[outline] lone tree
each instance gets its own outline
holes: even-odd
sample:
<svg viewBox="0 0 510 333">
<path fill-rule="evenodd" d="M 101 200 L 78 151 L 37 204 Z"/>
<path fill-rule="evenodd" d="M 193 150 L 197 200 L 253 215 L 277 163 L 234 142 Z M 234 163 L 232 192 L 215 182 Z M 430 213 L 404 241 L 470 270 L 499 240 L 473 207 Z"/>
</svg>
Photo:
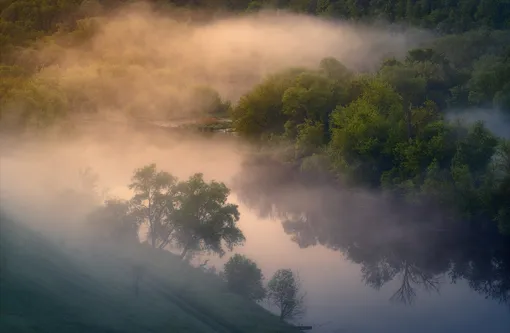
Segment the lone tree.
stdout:
<svg viewBox="0 0 510 333">
<path fill-rule="evenodd" d="M 224 273 L 223 275 L 227 283 L 229 289 L 233 292 L 254 301 L 259 301 L 265 298 L 266 292 L 263 286 L 263 274 L 255 262 L 243 255 L 235 254 L 224 264 Z"/>
<path fill-rule="evenodd" d="M 286 320 L 295 319 L 303 316 L 305 312 L 304 298 L 305 294 L 301 292 L 301 285 L 298 276 L 289 269 L 281 269 L 276 272 L 268 283 L 267 288 L 267 297 L 270 303 L 275 306 L 280 310 L 280 320 Z"/>
</svg>

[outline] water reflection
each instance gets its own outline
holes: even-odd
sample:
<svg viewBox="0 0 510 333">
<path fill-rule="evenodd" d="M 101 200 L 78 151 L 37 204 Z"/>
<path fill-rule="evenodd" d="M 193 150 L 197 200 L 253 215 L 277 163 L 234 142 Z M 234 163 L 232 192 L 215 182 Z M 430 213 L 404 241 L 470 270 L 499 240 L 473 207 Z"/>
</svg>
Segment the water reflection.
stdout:
<svg viewBox="0 0 510 333">
<path fill-rule="evenodd" d="M 430 207 L 426 210 L 418 210 L 389 200 L 379 193 L 341 190 L 328 186 L 326 181 L 315 178 L 301 176 L 290 167 L 267 159 L 257 159 L 247 163 L 236 179 L 234 188 L 239 200 L 262 218 L 276 218 L 281 220 L 285 232 L 300 248 L 308 248 L 319 245 L 341 253 L 350 261 L 359 266 L 363 283 L 378 291 L 386 285 L 391 285 L 393 289 L 387 300 L 408 305 L 418 302 L 418 295 L 438 294 L 445 285 L 466 284 L 474 291 L 485 297 L 510 307 L 510 240 L 500 237 L 490 223 L 475 229 L 467 223 L 446 218 Z M 505 318 L 498 317 L 503 325 L 510 326 L 510 312 L 505 310 Z"/>
</svg>

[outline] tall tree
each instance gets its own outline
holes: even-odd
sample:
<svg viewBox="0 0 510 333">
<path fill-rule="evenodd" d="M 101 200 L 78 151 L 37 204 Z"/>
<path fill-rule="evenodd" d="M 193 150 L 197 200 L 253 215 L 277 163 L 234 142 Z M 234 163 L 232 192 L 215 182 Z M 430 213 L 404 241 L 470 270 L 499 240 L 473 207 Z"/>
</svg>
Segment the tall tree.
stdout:
<svg viewBox="0 0 510 333">
<path fill-rule="evenodd" d="M 175 198 L 176 178 L 167 172 L 157 170 L 154 163 L 138 169 L 134 173 L 129 189 L 134 190 L 134 197 L 131 199 L 132 213 L 135 217 L 139 225 L 146 225 L 148 230 L 147 235 L 152 246 L 162 248 L 168 244 L 168 239 L 174 230 L 175 226 L 172 217 L 175 206 Z"/>
</svg>

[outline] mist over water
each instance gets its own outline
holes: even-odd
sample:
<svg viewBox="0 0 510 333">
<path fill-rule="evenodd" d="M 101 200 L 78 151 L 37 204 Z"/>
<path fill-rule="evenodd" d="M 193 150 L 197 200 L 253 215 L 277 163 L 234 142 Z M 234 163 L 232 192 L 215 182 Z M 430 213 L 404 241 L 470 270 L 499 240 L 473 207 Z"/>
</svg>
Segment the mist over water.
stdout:
<svg viewBox="0 0 510 333">
<path fill-rule="evenodd" d="M 508 301 L 508 289 L 497 290 L 497 285 L 508 283 L 503 265 L 491 267 L 494 271 L 478 276 L 464 266 L 473 261 L 481 266 L 492 261 L 492 256 L 503 262 L 502 248 L 492 245 L 474 256 L 472 240 L 460 225 L 450 224 L 452 230 L 445 230 L 439 212 L 421 215 L 386 199 L 382 193 L 362 190 L 350 191 L 334 188 L 328 184 L 302 181 L 290 170 L 264 162 L 259 166 L 251 164 L 252 147 L 234 136 L 178 134 L 155 128 L 138 128 L 124 122 L 132 119 L 165 120 L 188 116 L 199 109 L 194 93 L 198 86 L 211 86 L 224 98 L 235 101 L 268 74 L 291 67 L 315 67 L 323 57 L 334 56 L 352 70 L 369 70 L 376 67 L 383 56 L 390 54 L 400 56 L 429 37 L 428 33 L 416 30 L 394 32 L 388 27 L 373 27 L 329 22 L 301 15 L 265 13 L 216 20 L 199 24 L 174 21 L 152 11 L 146 6 L 137 5 L 98 21 L 95 36 L 84 46 L 79 47 L 58 43 L 50 43 L 23 53 L 19 61 L 41 61 L 49 64 L 34 77 L 34 81 L 51 82 L 61 89 L 94 102 L 92 108 L 74 101 L 73 107 L 84 108 L 63 125 L 73 129 L 65 136 L 4 140 L 0 152 L 0 208 L 25 222 L 50 234 L 60 232 L 78 237 L 83 229 L 82 219 L 98 202 L 64 200 L 67 189 L 79 190 L 83 185 L 79 171 L 89 167 L 98 177 L 98 190 L 107 189 L 105 196 L 128 197 L 127 186 L 134 169 L 152 163 L 182 179 L 201 171 L 206 178 L 224 182 L 234 190 L 230 199 L 240 205 L 241 227 L 247 238 L 246 245 L 236 250 L 256 260 L 267 278 L 279 268 L 289 267 L 299 271 L 308 295 L 308 314 L 303 324 L 324 325 L 313 332 L 374 332 L 378 331 L 407 332 L 455 331 L 478 332 L 496 318 L 492 331 L 497 333 L 510 319 L 507 308 L 497 304 L 498 297 Z M 389 301 L 406 282 L 416 288 L 416 306 L 412 308 L 390 306 Z M 458 287 L 449 286 L 451 272 L 458 275 Z M 211 261 L 219 267 L 228 257 Z M 91 123 L 81 123 L 82 118 L 93 119 Z"/>
</svg>

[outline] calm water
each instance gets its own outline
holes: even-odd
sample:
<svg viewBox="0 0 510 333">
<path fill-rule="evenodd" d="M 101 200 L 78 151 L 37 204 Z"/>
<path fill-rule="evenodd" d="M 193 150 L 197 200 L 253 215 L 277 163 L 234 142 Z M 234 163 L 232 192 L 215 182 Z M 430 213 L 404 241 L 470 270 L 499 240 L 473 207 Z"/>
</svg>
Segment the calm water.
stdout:
<svg viewBox="0 0 510 333">
<path fill-rule="evenodd" d="M 256 261 L 268 279 L 279 268 L 290 268 L 298 272 L 307 295 L 307 314 L 299 323 L 315 326 L 313 332 L 324 333 L 354 332 L 431 333 L 510 332 L 510 242 L 487 234 L 484 230 L 467 230 L 467 223 L 446 222 L 431 212 L 417 212 L 388 202 L 382 195 L 366 192 L 352 192 L 329 188 L 326 181 L 313 186 L 294 177 L 292 172 L 262 163 L 246 164 L 239 168 L 239 155 L 233 154 L 231 146 L 202 141 L 198 144 L 191 142 L 162 150 L 149 146 L 138 149 L 102 148 L 75 149 L 72 145 L 52 155 L 30 155 L 18 161 L 2 159 L 2 170 L 11 176 L 2 178 L 4 187 L 10 184 L 22 194 L 34 192 L 35 173 L 18 171 L 32 168 L 36 161 L 51 171 L 44 175 L 55 175 L 54 168 L 72 163 L 76 168 L 88 165 L 100 171 L 102 178 L 111 181 L 110 189 L 120 188 L 117 194 L 122 194 L 133 170 L 144 161 L 154 161 L 161 168 L 183 178 L 193 172 L 205 171 L 207 177 L 226 181 L 237 175 L 237 181 L 227 181 L 233 192 L 232 199 L 240 204 L 241 219 L 240 225 L 247 239 L 245 246 L 235 249 Z M 212 258 L 211 263 L 219 268 L 229 255 L 222 259 Z M 67 182 L 61 171 L 58 175 L 62 182 Z M 24 181 L 31 174 L 31 182 Z"/>
<path fill-rule="evenodd" d="M 240 225 L 247 239 L 245 246 L 237 250 L 256 261 L 268 279 L 278 268 L 290 268 L 298 272 L 307 295 L 307 314 L 297 323 L 315 326 L 313 332 L 395 332 L 399 333 L 462 332 L 510 332 L 510 241 L 496 236 L 488 228 L 475 230 L 469 228 L 466 222 L 448 220 L 433 210 L 416 211 L 388 201 L 383 195 L 365 191 L 352 192 L 329 187 L 323 182 L 319 185 L 298 181 L 289 171 L 263 167 L 245 166 L 234 186 L 241 213 Z M 212 263 L 220 266 L 226 258 Z"/>
<path fill-rule="evenodd" d="M 340 251 L 335 251 L 319 245 L 301 249 L 285 232 L 280 222 L 274 220 L 258 218 L 247 206 L 241 206 L 242 221 L 241 226 L 247 238 L 245 246 L 236 251 L 246 255 L 256 261 L 264 272 L 265 276 L 270 277 L 278 268 L 290 268 L 299 272 L 303 287 L 307 294 L 307 312 L 305 317 L 298 321 L 303 324 L 315 326 L 313 332 L 413 332 L 417 333 L 444 332 L 495 332 L 508 333 L 510 328 L 510 305 L 491 299 L 485 299 L 485 294 L 474 291 L 466 280 L 460 278 L 454 285 L 447 272 L 434 275 L 432 279 L 437 280 L 437 290 L 426 291 L 418 276 L 406 276 L 404 271 L 398 273 L 378 290 L 366 284 L 363 278 L 362 265 L 353 262 Z M 406 304 L 401 300 L 391 299 L 404 286 L 408 285 L 412 304 Z M 497 277 L 487 272 L 480 272 L 488 281 L 482 279 L 484 283 L 491 282 L 498 285 Z M 509 294 L 510 276 L 500 277 L 505 279 L 506 298 Z M 218 266 L 225 260 L 213 259 L 213 263 Z M 411 270 L 420 270 L 411 266 Z"/>
</svg>

